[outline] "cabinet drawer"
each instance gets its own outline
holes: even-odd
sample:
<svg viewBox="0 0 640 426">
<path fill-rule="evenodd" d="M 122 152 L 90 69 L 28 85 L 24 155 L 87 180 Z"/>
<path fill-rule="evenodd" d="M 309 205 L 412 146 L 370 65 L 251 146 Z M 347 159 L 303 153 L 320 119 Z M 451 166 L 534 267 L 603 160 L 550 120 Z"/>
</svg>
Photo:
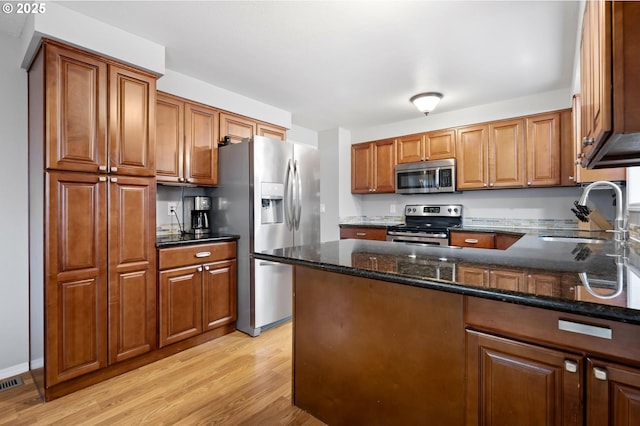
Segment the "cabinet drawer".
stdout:
<svg viewBox="0 0 640 426">
<path fill-rule="evenodd" d="M 340 239 L 360 239 L 377 240 L 386 241 L 386 237 L 387 233 L 386 228 L 376 228 L 354 227 L 341 227 L 340 230 Z"/>
<path fill-rule="evenodd" d="M 482 248 L 495 249 L 495 233 L 473 232 L 451 232 L 450 237 L 450 246 L 469 247 Z"/>
<path fill-rule="evenodd" d="M 637 365 L 640 355 L 640 342 L 637 338 L 640 328 L 636 325 L 537 308 L 473 297 L 466 297 L 466 324 L 472 328 L 519 339 L 527 342 L 544 344 L 565 350 L 569 349 Z M 604 337 L 597 337 L 592 334 L 599 334 Z"/>
<path fill-rule="evenodd" d="M 158 262 L 159 262 L 159 270 L 205 263 L 234 258 L 236 257 L 236 242 L 226 242 L 222 243 L 202 244 L 168 248 L 159 250 Z"/>
</svg>

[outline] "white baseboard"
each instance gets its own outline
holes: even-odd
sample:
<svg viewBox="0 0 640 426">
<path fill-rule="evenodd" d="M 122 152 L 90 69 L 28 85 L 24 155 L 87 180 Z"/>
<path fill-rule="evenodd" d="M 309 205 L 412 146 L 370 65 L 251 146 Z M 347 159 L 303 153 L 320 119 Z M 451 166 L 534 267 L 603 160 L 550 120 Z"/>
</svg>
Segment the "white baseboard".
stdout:
<svg viewBox="0 0 640 426">
<path fill-rule="evenodd" d="M 0 380 L 11 377 L 27 372 L 29 369 L 29 364 L 26 362 L 17 365 L 0 370 Z"/>
</svg>

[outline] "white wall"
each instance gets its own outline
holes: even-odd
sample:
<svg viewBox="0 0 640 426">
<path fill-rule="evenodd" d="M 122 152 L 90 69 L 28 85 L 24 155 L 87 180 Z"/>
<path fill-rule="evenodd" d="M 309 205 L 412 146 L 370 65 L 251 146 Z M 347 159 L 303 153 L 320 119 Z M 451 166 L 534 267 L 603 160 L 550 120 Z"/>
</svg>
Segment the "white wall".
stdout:
<svg viewBox="0 0 640 426">
<path fill-rule="evenodd" d="M 20 68 L 21 54 L 21 45 L 19 39 L 0 34 L 0 93 L 0 140 L 2 151 L 0 158 L 0 197 L 2 208 L 0 212 L 0 234 L 3 242 L 0 246 L 0 333 L 0 378 L 9 377 L 28 370 L 28 237 L 27 146 L 27 73 Z"/>
</svg>

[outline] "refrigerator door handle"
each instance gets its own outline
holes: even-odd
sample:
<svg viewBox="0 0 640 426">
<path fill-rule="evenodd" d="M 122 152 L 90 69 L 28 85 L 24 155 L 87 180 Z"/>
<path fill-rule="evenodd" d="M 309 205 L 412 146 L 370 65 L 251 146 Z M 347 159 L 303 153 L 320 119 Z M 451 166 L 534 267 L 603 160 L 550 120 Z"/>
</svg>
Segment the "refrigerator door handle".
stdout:
<svg viewBox="0 0 640 426">
<path fill-rule="evenodd" d="M 285 174 L 284 191 L 284 204 L 285 222 L 289 230 L 293 230 L 292 205 L 292 187 L 292 167 L 291 160 L 288 160 L 287 167 Z"/>
<path fill-rule="evenodd" d="M 300 225 L 302 205 L 302 191 L 301 174 L 300 167 L 298 161 L 295 161 L 294 165 L 295 177 L 295 183 L 297 187 L 296 196 L 296 201 L 295 224 L 295 229 L 298 230 Z"/>
</svg>

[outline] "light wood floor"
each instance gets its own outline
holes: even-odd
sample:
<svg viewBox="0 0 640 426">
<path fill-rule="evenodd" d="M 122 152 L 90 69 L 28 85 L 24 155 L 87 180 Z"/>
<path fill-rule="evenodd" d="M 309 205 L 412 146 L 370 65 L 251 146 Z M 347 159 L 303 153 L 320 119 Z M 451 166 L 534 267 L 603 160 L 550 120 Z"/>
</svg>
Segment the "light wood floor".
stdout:
<svg viewBox="0 0 640 426">
<path fill-rule="evenodd" d="M 93 386 L 44 404 L 40 400 L 30 376 L 23 373 L 25 385 L 0 393 L 0 425 L 96 425 L 138 425 L 142 424 L 163 425 L 324 425 L 319 420 L 291 405 L 291 338 L 292 328 L 290 322 L 264 332 L 255 339 L 238 331 Z"/>
</svg>

